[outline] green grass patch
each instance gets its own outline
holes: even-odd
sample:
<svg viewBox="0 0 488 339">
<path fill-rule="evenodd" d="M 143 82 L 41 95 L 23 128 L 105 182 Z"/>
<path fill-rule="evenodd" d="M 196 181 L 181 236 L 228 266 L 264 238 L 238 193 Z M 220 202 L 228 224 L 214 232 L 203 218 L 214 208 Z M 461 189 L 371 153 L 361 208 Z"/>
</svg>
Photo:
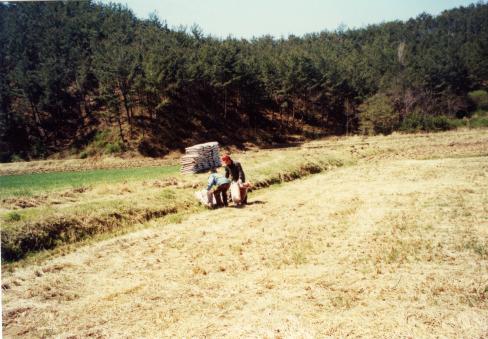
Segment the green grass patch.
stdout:
<svg viewBox="0 0 488 339">
<path fill-rule="evenodd" d="M 399 129 L 400 131 L 409 133 L 422 131 L 427 132 L 445 131 L 462 127 L 473 128 L 481 128 L 488 127 L 488 116 L 486 111 L 478 110 L 469 118 L 459 119 L 442 115 L 440 116 L 432 116 L 421 114 L 412 114 L 406 117 L 400 125 Z"/>
<path fill-rule="evenodd" d="M 409 115 L 404 119 L 400 125 L 399 130 L 403 132 L 434 131 L 446 131 L 457 127 L 455 120 L 457 119 L 452 119 L 446 116 L 435 116 L 424 114 L 415 113 Z"/>
<path fill-rule="evenodd" d="M 469 120 L 469 127 L 474 128 L 479 128 L 488 127 L 488 116 L 475 116 Z"/>
<path fill-rule="evenodd" d="M 4 220 L 7 222 L 16 222 L 21 220 L 22 219 L 22 215 L 20 213 L 13 211 L 14 212 L 10 212 L 5 215 Z"/>
<path fill-rule="evenodd" d="M 0 198 L 26 196 L 31 196 L 36 192 L 43 192 L 66 188 L 79 187 L 91 185 L 99 183 L 113 183 L 149 179 L 160 179 L 178 173 L 180 166 L 167 166 L 163 167 L 152 167 L 138 168 L 116 169 L 106 169 L 92 170 L 80 172 L 65 172 L 43 173 L 22 175 L 0 176 L 0 186 L 2 189 L 0 192 Z"/>
<path fill-rule="evenodd" d="M 477 109 L 486 110 L 488 110 L 488 92 L 484 90 L 478 90 L 468 93 L 468 96 L 473 103 L 475 104 Z"/>
<path fill-rule="evenodd" d="M 92 141 L 79 153 L 79 157 L 82 159 L 99 154 L 115 154 L 123 152 L 126 149 L 119 136 L 117 132 L 113 129 L 106 129 L 108 130 L 99 131 L 96 133 Z"/>
</svg>

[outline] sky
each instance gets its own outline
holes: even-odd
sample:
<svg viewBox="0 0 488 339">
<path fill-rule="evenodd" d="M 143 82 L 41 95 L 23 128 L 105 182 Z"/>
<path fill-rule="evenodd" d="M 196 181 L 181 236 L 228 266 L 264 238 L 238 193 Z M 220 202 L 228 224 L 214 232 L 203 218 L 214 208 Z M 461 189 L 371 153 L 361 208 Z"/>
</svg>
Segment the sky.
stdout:
<svg viewBox="0 0 488 339">
<path fill-rule="evenodd" d="M 445 9 L 468 5 L 475 1 L 451 0 L 296 0 L 292 1 L 286 0 L 111 0 L 128 6 L 140 18 L 148 18 L 150 13 L 155 13 L 161 20 L 165 20 L 170 28 L 185 26 L 189 27 L 196 23 L 202 30 L 204 34 L 221 38 L 225 38 L 229 36 L 248 39 L 270 34 L 275 37 L 286 37 L 291 34 L 300 36 L 304 34 L 336 29 L 340 26 L 345 26 L 349 28 L 359 28 L 367 25 L 396 20 L 407 20 L 424 12 L 434 15 L 441 13 Z M 108 3 L 108 0 L 102 0 L 101 3 Z"/>
</svg>

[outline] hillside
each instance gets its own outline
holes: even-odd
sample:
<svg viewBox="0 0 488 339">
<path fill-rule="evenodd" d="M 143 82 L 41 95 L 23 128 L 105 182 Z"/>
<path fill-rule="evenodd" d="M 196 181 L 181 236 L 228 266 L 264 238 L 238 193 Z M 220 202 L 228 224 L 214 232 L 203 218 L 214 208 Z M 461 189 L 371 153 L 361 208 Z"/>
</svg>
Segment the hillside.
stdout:
<svg viewBox="0 0 488 339">
<path fill-rule="evenodd" d="M 486 129 L 438 133 L 368 137 L 331 138 L 302 145 L 298 151 L 305 159 L 308 149 L 324 156 L 351 156 L 345 165 L 252 192 L 249 206 L 196 212 L 171 222 L 156 218 L 144 224 L 145 229 L 95 242 L 35 261 L 26 261 L 3 268 L 3 332 L 4 336 L 109 337 L 119 336 L 264 337 L 431 337 L 481 337 L 488 332 L 488 195 L 488 135 Z M 255 182 L 259 167 L 269 179 L 270 171 L 284 171 L 278 165 L 295 158 L 295 148 L 246 153 L 239 155 Z M 136 185 L 126 184 L 126 198 L 133 202 L 130 192 Z"/>
<path fill-rule="evenodd" d="M 163 18 L 138 19 L 129 8 L 114 4 L 105 5 L 90 1 L 21 2 L 0 3 L 0 84 L 0 161 L 71 157 L 84 158 L 108 154 L 127 154 L 157 157 L 201 141 L 216 140 L 223 145 L 244 149 L 248 144 L 265 146 L 292 141 L 302 141 L 326 135 L 390 133 L 394 131 L 445 130 L 462 125 L 488 125 L 486 114 L 476 113 L 488 110 L 488 20 L 488 5 L 484 2 L 445 11 L 437 16 L 422 14 L 404 22 L 396 21 L 355 29 L 315 32 L 299 37 L 276 38 L 265 36 L 249 40 L 206 36 L 198 27 L 170 29 Z"/>
</svg>

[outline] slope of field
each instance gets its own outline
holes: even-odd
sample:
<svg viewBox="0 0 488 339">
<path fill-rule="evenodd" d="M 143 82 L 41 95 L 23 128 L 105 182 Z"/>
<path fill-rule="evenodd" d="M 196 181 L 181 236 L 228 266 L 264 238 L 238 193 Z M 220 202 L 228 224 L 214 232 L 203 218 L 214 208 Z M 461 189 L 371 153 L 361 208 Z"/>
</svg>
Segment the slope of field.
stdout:
<svg viewBox="0 0 488 339">
<path fill-rule="evenodd" d="M 3 330 L 5 336 L 108 337 L 263 337 L 274 338 L 299 337 L 484 337 L 488 331 L 488 162 L 486 133 L 383 137 L 368 139 L 367 152 L 359 139 L 342 139 L 308 144 L 303 147 L 326 150 L 353 146 L 354 153 L 365 151 L 356 165 L 335 169 L 253 193 L 249 205 L 242 209 L 230 208 L 197 213 L 178 224 L 159 226 L 156 218 L 147 229 L 80 248 L 70 254 L 4 273 L 2 280 L 3 294 Z"/>
</svg>

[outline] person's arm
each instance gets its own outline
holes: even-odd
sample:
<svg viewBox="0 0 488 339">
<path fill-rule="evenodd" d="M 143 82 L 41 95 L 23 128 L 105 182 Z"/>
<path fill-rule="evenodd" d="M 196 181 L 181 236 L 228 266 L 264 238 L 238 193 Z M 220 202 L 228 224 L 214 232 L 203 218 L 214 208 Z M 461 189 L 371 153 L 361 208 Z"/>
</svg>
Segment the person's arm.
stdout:
<svg viewBox="0 0 488 339">
<path fill-rule="evenodd" d="M 230 174 L 230 171 L 228 166 L 226 166 L 225 169 L 225 177 L 228 178 L 229 178 Z"/>
<path fill-rule="evenodd" d="M 207 191 L 210 191 L 212 187 L 215 183 L 216 179 L 214 175 L 213 174 L 209 176 L 208 180 Z"/>
</svg>

